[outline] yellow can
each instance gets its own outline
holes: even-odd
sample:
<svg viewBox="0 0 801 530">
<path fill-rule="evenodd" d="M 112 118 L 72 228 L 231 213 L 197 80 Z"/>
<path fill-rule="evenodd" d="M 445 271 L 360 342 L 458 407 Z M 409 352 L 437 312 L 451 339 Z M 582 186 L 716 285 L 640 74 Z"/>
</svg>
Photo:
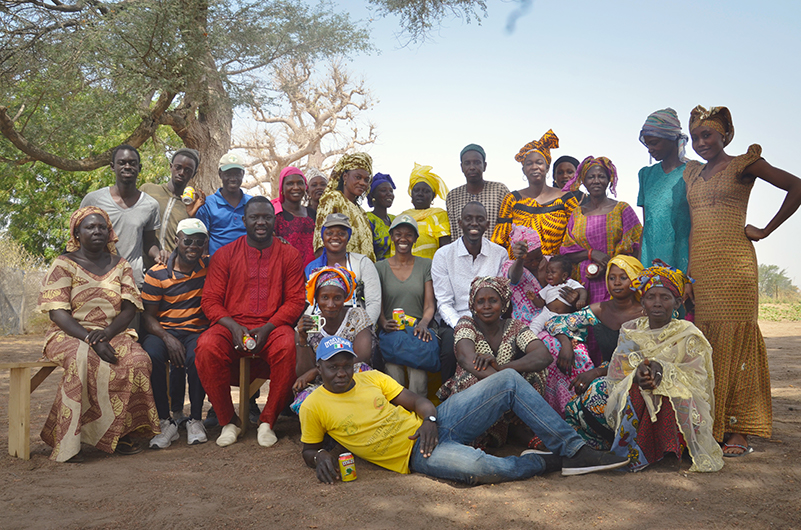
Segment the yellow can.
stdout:
<svg viewBox="0 0 801 530">
<path fill-rule="evenodd" d="M 394 308 L 393 311 L 392 318 L 397 322 L 399 330 L 404 330 L 406 325 L 406 318 L 404 310 L 401 308 Z"/>
<path fill-rule="evenodd" d="M 357 476 L 355 466 L 355 460 L 353 454 L 348 452 L 349 453 L 344 453 L 339 456 L 339 463 L 341 479 L 344 482 L 356 480 Z"/>
</svg>

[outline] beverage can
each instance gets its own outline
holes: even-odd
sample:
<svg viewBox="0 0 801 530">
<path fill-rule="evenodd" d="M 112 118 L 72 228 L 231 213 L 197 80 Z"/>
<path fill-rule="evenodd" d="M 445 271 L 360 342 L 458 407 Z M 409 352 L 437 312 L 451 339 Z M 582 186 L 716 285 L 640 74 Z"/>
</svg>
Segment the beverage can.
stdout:
<svg viewBox="0 0 801 530">
<path fill-rule="evenodd" d="M 355 466 L 355 460 L 352 453 L 348 452 L 349 453 L 344 453 L 339 456 L 339 463 L 341 479 L 344 482 L 355 480 L 357 478 Z"/>
<path fill-rule="evenodd" d="M 192 204 L 195 199 L 195 192 L 194 188 L 190 187 L 185 187 L 184 191 L 181 197 L 182 202 L 187 205 Z"/>
<path fill-rule="evenodd" d="M 243 345 L 247 350 L 251 350 L 255 349 L 256 345 L 256 341 L 255 340 L 252 336 L 248 335 L 244 335 L 242 341 L 243 339 Z"/>
<path fill-rule="evenodd" d="M 406 319 L 404 310 L 401 308 L 394 308 L 393 311 L 392 318 L 397 322 L 399 330 L 404 330 L 406 325 Z"/>
</svg>

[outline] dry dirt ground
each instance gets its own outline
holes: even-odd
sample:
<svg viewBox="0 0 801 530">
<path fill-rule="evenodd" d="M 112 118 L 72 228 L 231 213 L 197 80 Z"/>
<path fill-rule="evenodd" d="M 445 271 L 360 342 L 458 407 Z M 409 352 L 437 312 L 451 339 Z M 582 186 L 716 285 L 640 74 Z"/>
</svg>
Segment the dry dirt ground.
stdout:
<svg viewBox="0 0 801 530">
<path fill-rule="evenodd" d="M 773 389 L 774 430 L 772 439 L 752 439 L 756 452 L 744 458 L 726 459 L 726 467 L 717 474 L 688 473 L 689 461 L 666 460 L 640 473 L 610 472 L 578 477 L 563 477 L 557 473 L 520 482 L 472 487 L 434 480 L 421 475 L 401 476 L 357 459 L 358 480 L 331 486 L 320 484 L 300 458 L 299 422 L 282 417 L 276 427 L 280 442 L 270 450 L 259 447 L 252 429 L 242 441 L 223 450 L 213 443 L 220 429 L 212 430 L 209 444 L 187 447 L 183 430 L 180 440 L 164 451 L 149 450 L 134 456 L 107 455 L 89 447 L 84 464 L 58 464 L 48 460 L 50 450 L 37 436 L 47 415 L 62 372 L 58 370 L 32 395 L 32 459 L 26 462 L 7 455 L 8 372 L 0 372 L 0 528 L 320 528 L 691 528 L 801 528 L 801 366 L 801 323 L 766 323 L 761 323 L 768 347 Z M 38 336 L 0 338 L 0 361 L 37 360 L 42 339 Z"/>
</svg>

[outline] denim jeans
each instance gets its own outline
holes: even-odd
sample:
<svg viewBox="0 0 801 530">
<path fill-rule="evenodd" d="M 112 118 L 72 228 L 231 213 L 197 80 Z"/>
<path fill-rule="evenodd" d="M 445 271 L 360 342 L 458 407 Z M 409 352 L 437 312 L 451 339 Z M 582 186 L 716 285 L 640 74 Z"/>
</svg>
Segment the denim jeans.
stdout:
<svg viewBox="0 0 801 530">
<path fill-rule="evenodd" d="M 160 419 L 166 419 L 170 417 L 169 401 L 167 396 L 166 371 L 166 364 L 169 360 L 168 350 L 163 340 L 154 335 L 147 335 L 141 344 L 152 360 L 152 369 L 151 382 L 155 404 Z M 190 415 L 192 419 L 200 420 L 204 401 L 206 395 L 199 378 L 195 364 L 195 347 L 200 334 L 196 333 L 166 330 L 183 344 L 186 350 L 185 368 L 172 367 L 170 381 L 173 386 L 175 380 L 172 376 L 172 370 L 177 370 L 180 375 L 185 370 L 189 386 L 190 408 Z M 183 403 L 183 395 L 181 395 L 181 403 Z M 171 391 L 172 396 L 177 395 Z"/>
<path fill-rule="evenodd" d="M 545 461 L 535 453 L 522 456 L 495 457 L 468 445 L 510 410 L 535 432 L 553 453 L 571 458 L 584 444 L 583 440 L 547 403 L 520 374 L 513 370 L 502 370 L 469 388 L 450 397 L 437 408 L 437 418 L 439 442 L 429 458 L 424 458 L 419 449 L 419 439 L 415 444 L 410 461 L 412 471 L 443 479 L 454 480 L 470 484 L 496 483 L 524 479 L 540 474 L 545 470 Z"/>
</svg>

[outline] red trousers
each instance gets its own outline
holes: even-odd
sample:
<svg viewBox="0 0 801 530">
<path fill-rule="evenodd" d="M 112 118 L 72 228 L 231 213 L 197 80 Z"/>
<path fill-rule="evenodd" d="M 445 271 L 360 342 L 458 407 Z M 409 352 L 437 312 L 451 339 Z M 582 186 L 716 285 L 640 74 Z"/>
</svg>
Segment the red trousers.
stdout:
<svg viewBox="0 0 801 530">
<path fill-rule="evenodd" d="M 238 351 L 233 348 L 231 333 L 224 325 L 216 324 L 200 335 L 197 343 L 195 363 L 199 377 L 221 425 L 230 423 L 235 414 L 230 389 L 233 374 L 238 372 L 238 362 L 241 357 L 253 355 L 253 352 Z M 295 372 L 295 356 L 294 331 L 291 326 L 286 325 L 275 328 L 269 335 L 263 349 L 255 354 L 256 358 L 251 363 L 251 381 L 258 378 L 269 378 L 270 382 L 269 394 L 266 405 L 260 415 L 260 421 L 273 427 L 279 414 L 289 404 L 291 397 L 291 389 L 296 379 Z M 247 422 L 249 418 L 239 418 Z M 240 393 L 248 391 L 240 389 Z"/>
</svg>

